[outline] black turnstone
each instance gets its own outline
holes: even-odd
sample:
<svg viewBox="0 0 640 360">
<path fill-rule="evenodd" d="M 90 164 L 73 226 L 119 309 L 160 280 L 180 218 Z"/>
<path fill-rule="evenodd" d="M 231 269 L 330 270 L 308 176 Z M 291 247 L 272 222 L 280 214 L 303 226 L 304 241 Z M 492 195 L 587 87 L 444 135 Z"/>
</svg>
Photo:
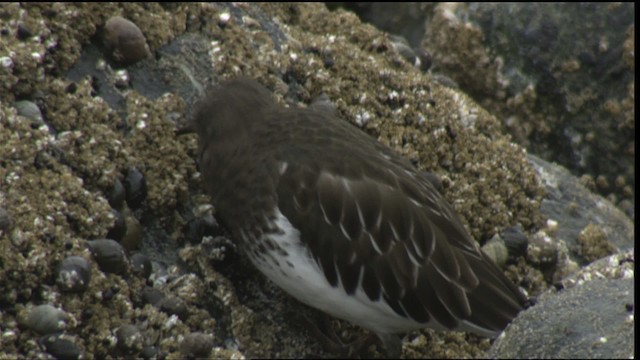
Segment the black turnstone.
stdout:
<svg viewBox="0 0 640 360">
<path fill-rule="evenodd" d="M 268 90 L 252 79 L 239 78 L 221 83 L 209 91 L 197 105 L 188 129 L 199 134 L 199 163 L 204 185 L 222 222 L 230 229 L 242 250 L 260 271 L 288 293 L 304 303 L 336 317 L 371 330 L 383 341 L 388 352 L 399 355 L 401 343 L 395 334 L 425 327 L 466 331 L 490 337 L 497 336 L 525 305 L 527 299 L 470 237 L 452 208 L 431 182 L 409 162 L 352 125 L 330 113 L 312 109 L 286 108 L 277 104 Z"/>
</svg>

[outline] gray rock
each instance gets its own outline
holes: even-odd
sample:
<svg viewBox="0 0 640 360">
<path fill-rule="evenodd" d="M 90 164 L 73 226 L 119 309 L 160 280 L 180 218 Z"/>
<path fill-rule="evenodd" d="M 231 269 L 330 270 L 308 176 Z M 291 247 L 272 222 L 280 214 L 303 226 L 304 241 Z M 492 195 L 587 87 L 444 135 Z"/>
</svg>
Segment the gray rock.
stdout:
<svg viewBox="0 0 640 360">
<path fill-rule="evenodd" d="M 143 59 L 150 55 L 149 49 L 144 35 L 140 29 L 135 23 L 120 16 L 113 16 L 105 23 L 103 31 L 103 38 L 106 48 L 109 50 L 110 54 L 116 61 L 128 64 L 134 63 Z"/>
<path fill-rule="evenodd" d="M 61 332 L 67 328 L 68 316 L 66 312 L 55 307 L 49 304 L 44 304 L 35 307 L 30 311 L 26 319 L 26 324 L 28 328 L 38 333 L 43 335 Z"/>
<path fill-rule="evenodd" d="M 602 260 L 584 269 L 565 283 L 572 285 L 561 290 L 552 289 L 540 296 L 538 303 L 518 316 L 495 342 L 489 352 L 490 358 L 630 358 L 634 356 L 634 300 L 633 253 L 630 251 L 624 254 L 618 254 Z"/>
<path fill-rule="evenodd" d="M 71 256 L 64 259 L 57 267 L 55 273 L 55 281 L 62 292 L 75 292 L 79 293 L 85 291 L 88 287 L 91 280 L 91 267 L 89 262 L 81 256 Z"/>
<path fill-rule="evenodd" d="M 31 120 L 32 123 L 39 126 L 45 123 L 43 119 L 42 114 L 38 106 L 34 103 L 30 101 L 24 100 L 20 100 L 22 101 L 17 101 L 14 105 L 19 115 L 23 116 Z"/>
<path fill-rule="evenodd" d="M 545 187 L 547 194 L 542 203 L 541 210 L 546 217 L 558 222 L 556 237 L 567 242 L 570 250 L 577 248 L 577 238 L 581 231 L 589 224 L 599 225 L 605 232 L 609 241 L 622 250 L 634 248 L 634 224 L 625 214 L 609 201 L 585 188 L 576 177 L 571 174 L 563 167 L 550 163 L 532 155 L 528 155 L 529 161 L 537 171 Z M 576 252 L 570 254 L 578 261 L 582 260 Z"/>
<path fill-rule="evenodd" d="M 432 54 L 435 76 L 452 84 L 459 84 L 461 89 L 505 121 L 506 127 L 516 141 L 543 158 L 560 163 L 575 173 L 603 177 L 599 191 L 633 201 L 632 193 L 635 183 L 633 142 L 634 136 L 633 77 L 634 79 L 634 3 L 592 3 L 588 4 L 564 3 L 515 3 L 505 4 L 477 3 L 453 4 L 337 3 L 329 6 L 342 6 L 357 13 L 360 18 L 387 32 L 406 37 L 414 48 L 419 43 Z"/>
</svg>

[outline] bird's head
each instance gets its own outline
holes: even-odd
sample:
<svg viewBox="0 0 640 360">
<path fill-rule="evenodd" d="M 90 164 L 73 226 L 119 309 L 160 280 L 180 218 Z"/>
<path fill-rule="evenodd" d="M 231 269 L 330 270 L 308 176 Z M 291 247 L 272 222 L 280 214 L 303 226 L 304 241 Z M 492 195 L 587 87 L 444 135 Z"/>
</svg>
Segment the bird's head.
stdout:
<svg viewBox="0 0 640 360">
<path fill-rule="evenodd" d="M 201 142 L 233 141 L 249 131 L 253 122 L 260 120 L 262 112 L 276 104 L 269 90 L 256 81 L 246 77 L 241 77 L 225 81 L 208 90 L 201 100 L 196 103 L 192 118 L 185 128 L 178 130 L 179 134 L 195 132 L 199 135 Z"/>
</svg>

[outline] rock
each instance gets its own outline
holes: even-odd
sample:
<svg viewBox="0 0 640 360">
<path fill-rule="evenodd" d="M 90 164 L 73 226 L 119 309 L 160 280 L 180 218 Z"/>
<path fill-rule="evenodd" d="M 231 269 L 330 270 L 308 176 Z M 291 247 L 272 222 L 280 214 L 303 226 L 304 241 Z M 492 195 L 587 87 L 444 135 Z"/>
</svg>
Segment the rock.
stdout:
<svg viewBox="0 0 640 360">
<path fill-rule="evenodd" d="M 135 209 L 139 208 L 142 203 L 146 198 L 147 194 L 147 189 L 146 180 L 143 174 L 135 167 L 129 167 L 127 171 L 123 184 L 126 191 L 126 200 L 128 205 L 131 209 Z"/>
<path fill-rule="evenodd" d="M 129 261 L 122 246 L 114 240 L 110 239 L 99 239 L 97 240 L 88 241 L 89 246 L 101 270 L 106 273 L 123 274 L 128 273 Z"/>
<path fill-rule="evenodd" d="M 614 255 L 584 269 L 574 276 L 572 281 L 565 280 L 565 284 L 572 284 L 571 287 L 563 285 L 559 291 L 553 288 L 539 297 L 535 305 L 521 313 L 495 342 L 489 352 L 489 358 L 629 358 L 634 356 L 634 298 L 633 253 L 630 251 L 623 254 Z"/>
<path fill-rule="evenodd" d="M 43 337 L 40 341 L 45 351 L 57 359 L 71 360 L 80 359 L 83 353 L 83 351 L 81 347 L 75 343 L 74 337 L 63 334 L 57 334 L 53 335 L 48 335 Z"/>
<path fill-rule="evenodd" d="M 131 64 L 141 60 L 149 56 L 150 52 L 143 33 L 136 24 L 120 16 L 112 16 L 106 23 L 104 27 L 104 42 L 107 49 L 112 52 L 109 54 L 117 61 L 126 64 Z"/>
<path fill-rule="evenodd" d="M 60 263 L 56 269 L 55 276 L 56 282 L 57 284 L 63 292 L 83 292 L 88 288 L 91 280 L 91 265 L 87 260 L 79 256 L 71 256 L 66 258 Z"/>
<path fill-rule="evenodd" d="M 180 352 L 184 355 L 188 357 L 203 358 L 209 357 L 210 354 L 213 347 L 213 336 L 199 332 L 195 332 L 187 335 L 183 340 L 180 346 Z"/>
<path fill-rule="evenodd" d="M 134 325 L 126 324 L 120 326 L 116 332 L 117 341 L 117 345 L 120 350 L 126 355 L 131 355 L 139 353 L 142 349 L 144 345 L 144 337 L 140 330 Z"/>
<path fill-rule="evenodd" d="M 591 224 L 599 225 L 609 241 L 622 251 L 634 247 L 634 224 L 625 214 L 609 201 L 602 197 L 593 193 L 584 187 L 579 180 L 562 167 L 545 161 L 533 155 L 528 155 L 529 162 L 533 165 L 545 187 L 546 195 L 542 202 L 541 210 L 544 215 L 558 223 L 555 237 L 566 242 L 570 250 L 576 250 L 580 247 L 577 241 L 581 232 Z M 571 251 L 571 256 L 577 261 L 585 260 L 575 251 Z"/>
<path fill-rule="evenodd" d="M 49 304 L 44 304 L 35 307 L 30 311 L 26 320 L 26 325 L 32 330 L 43 335 L 61 332 L 67 328 L 68 316 L 65 311 L 59 309 Z"/>
<path fill-rule="evenodd" d="M 30 101 L 24 100 L 20 100 L 22 101 L 17 101 L 14 105 L 19 115 L 23 116 L 31 120 L 34 125 L 38 126 L 43 125 L 44 121 L 40 110 L 38 106 L 34 103 Z"/>
</svg>

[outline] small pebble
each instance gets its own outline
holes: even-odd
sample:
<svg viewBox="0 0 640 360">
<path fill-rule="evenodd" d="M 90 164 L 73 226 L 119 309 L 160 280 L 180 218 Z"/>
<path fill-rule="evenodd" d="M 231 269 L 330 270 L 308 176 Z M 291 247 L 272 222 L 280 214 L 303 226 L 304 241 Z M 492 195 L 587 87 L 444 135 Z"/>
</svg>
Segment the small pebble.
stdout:
<svg viewBox="0 0 640 360">
<path fill-rule="evenodd" d="M 33 36 L 32 32 L 27 26 L 23 24 L 19 24 L 18 27 L 16 35 L 19 40 L 25 40 Z"/>
<path fill-rule="evenodd" d="M 119 243 L 114 240 L 108 239 L 99 239 L 97 240 L 88 241 L 89 246 L 101 270 L 106 273 L 123 274 L 127 274 L 129 263 L 123 248 Z"/>
<path fill-rule="evenodd" d="M 144 344 L 144 338 L 142 334 L 138 328 L 133 325 L 126 324 L 121 326 L 120 326 L 116 332 L 117 342 L 117 346 L 123 353 L 127 355 L 131 355 L 139 353 L 142 349 Z"/>
<path fill-rule="evenodd" d="M 62 292 L 83 292 L 88 288 L 91 278 L 91 270 L 90 263 L 82 257 L 78 256 L 71 256 L 64 259 L 57 267 L 55 273 L 56 283 Z"/>
<path fill-rule="evenodd" d="M 142 229 L 139 221 L 135 218 L 131 212 L 127 210 L 126 212 L 123 212 L 126 227 L 126 231 L 124 235 L 120 240 L 121 245 L 129 252 L 130 252 L 139 248 L 142 237 Z"/>
<path fill-rule="evenodd" d="M 145 199 L 147 195 L 147 190 L 146 181 L 143 174 L 135 167 L 129 167 L 123 183 L 126 193 L 126 200 L 129 207 L 134 210 L 140 207 L 140 206 Z"/>
<path fill-rule="evenodd" d="M 65 312 L 49 304 L 45 304 L 33 307 L 26 320 L 26 325 L 32 330 L 40 334 L 46 335 L 61 332 L 66 329 L 68 317 Z"/>
<path fill-rule="evenodd" d="M 132 64 L 141 60 L 149 56 L 150 52 L 144 35 L 137 25 L 130 21 L 120 16 L 112 16 L 106 23 L 104 27 L 104 42 L 106 47 L 109 51 L 114 60 L 126 64 Z"/>
<path fill-rule="evenodd" d="M 114 218 L 114 224 L 109 230 L 106 237 L 120 242 L 125 235 L 127 231 L 127 225 L 125 217 L 122 212 L 114 209 L 112 209 L 111 212 Z"/>
<path fill-rule="evenodd" d="M 25 100 L 21 100 L 14 103 L 14 107 L 15 107 L 18 114 L 27 118 L 31 120 L 32 123 L 38 126 L 44 124 L 42 114 L 38 106 L 34 103 L 30 101 Z"/>
<path fill-rule="evenodd" d="M 180 299 L 176 297 L 172 296 L 166 296 L 154 305 L 162 311 L 170 315 L 175 315 L 182 320 L 185 321 L 188 315 L 188 310 L 186 304 Z"/>
<path fill-rule="evenodd" d="M 211 335 L 200 332 L 194 332 L 189 334 L 185 337 L 180 345 L 180 352 L 184 355 L 188 357 L 197 357 L 195 358 L 204 357 L 208 357 L 213 347 L 213 336 Z"/>
<path fill-rule="evenodd" d="M 139 355 L 141 358 L 146 360 L 149 359 L 149 360 L 157 358 L 158 354 L 158 349 L 154 346 L 145 346 L 141 351 Z"/>
<path fill-rule="evenodd" d="M 132 266 L 133 272 L 137 275 L 147 280 L 151 274 L 152 270 L 152 266 L 151 262 L 148 257 L 141 253 L 135 253 L 130 258 Z"/>
<path fill-rule="evenodd" d="M 518 257 L 527 255 L 527 252 L 529 240 L 523 230 L 521 226 L 514 226 L 505 228 L 501 234 L 501 236 L 508 251 L 509 259 L 511 261 L 515 261 Z"/>
<path fill-rule="evenodd" d="M 124 187 L 122 183 L 119 179 L 116 178 L 108 192 L 107 199 L 110 205 L 113 209 L 120 210 L 126 198 L 126 192 Z"/>
<path fill-rule="evenodd" d="M 76 344 L 71 336 L 60 334 L 48 335 L 40 339 L 40 343 L 46 352 L 58 359 L 78 359 L 82 357 L 83 351 L 81 347 Z"/>
<path fill-rule="evenodd" d="M 155 288 L 151 287 L 145 287 L 142 291 L 142 301 L 146 304 L 150 304 L 155 306 L 158 307 L 157 304 L 159 304 L 162 299 L 166 296 L 163 292 Z"/>
</svg>

